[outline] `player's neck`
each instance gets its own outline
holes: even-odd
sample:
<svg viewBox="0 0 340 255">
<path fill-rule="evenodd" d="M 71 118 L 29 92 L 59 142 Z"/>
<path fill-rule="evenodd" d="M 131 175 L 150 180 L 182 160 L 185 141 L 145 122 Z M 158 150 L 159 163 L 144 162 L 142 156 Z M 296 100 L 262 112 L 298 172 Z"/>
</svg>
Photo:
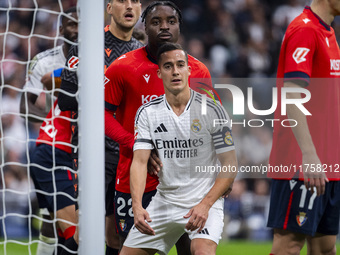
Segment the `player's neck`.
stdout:
<svg viewBox="0 0 340 255">
<path fill-rule="evenodd" d="M 123 41 L 130 41 L 132 37 L 133 29 L 125 29 L 117 25 L 116 23 L 112 22 L 111 23 L 109 26 L 109 29 L 112 34 L 117 38 Z"/>
<path fill-rule="evenodd" d="M 311 5 L 311 10 L 323 21 L 328 25 L 330 26 L 334 19 L 334 15 L 332 15 L 331 10 L 327 3 L 325 2 L 321 2 L 313 1 Z"/>
<path fill-rule="evenodd" d="M 189 102 L 190 98 L 190 90 L 188 86 L 187 89 L 184 90 L 177 94 L 176 95 L 168 91 L 165 91 L 166 99 L 168 103 L 172 109 L 174 113 L 178 116 L 179 116 L 184 112 L 188 102 Z"/>
<path fill-rule="evenodd" d="M 154 45 L 149 42 L 146 47 L 147 47 L 147 51 L 150 56 L 156 61 L 157 51 L 158 51 L 158 47 Z"/>
</svg>

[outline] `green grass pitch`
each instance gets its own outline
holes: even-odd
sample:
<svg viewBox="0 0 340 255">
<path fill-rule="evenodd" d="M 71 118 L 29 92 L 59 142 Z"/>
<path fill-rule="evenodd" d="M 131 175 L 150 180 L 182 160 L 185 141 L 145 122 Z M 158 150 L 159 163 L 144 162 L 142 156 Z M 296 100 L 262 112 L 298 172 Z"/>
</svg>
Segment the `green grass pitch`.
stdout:
<svg viewBox="0 0 340 255">
<path fill-rule="evenodd" d="M 271 247 L 271 242 L 261 242 L 239 241 L 232 241 L 228 242 L 221 242 L 217 249 L 217 255 L 222 255 L 226 254 L 231 255 L 269 255 Z M 30 254 L 35 255 L 36 247 L 36 243 L 29 245 L 27 241 L 22 241 L 21 240 L 22 244 L 18 244 L 10 243 L 6 244 L 6 246 L 2 243 L 0 246 L 0 255 L 5 255 L 3 254 L 12 255 L 28 255 Z M 169 255 L 177 255 L 175 248 L 170 251 Z M 306 254 L 306 248 L 305 246 L 301 253 L 302 254 Z M 340 250 L 340 241 L 337 245 L 337 250 Z"/>
</svg>

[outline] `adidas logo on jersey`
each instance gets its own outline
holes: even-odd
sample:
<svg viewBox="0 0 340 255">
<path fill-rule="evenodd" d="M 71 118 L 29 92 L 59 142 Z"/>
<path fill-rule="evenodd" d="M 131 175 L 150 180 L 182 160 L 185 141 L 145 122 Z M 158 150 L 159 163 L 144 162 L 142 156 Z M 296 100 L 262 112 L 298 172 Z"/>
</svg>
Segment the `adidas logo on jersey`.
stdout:
<svg viewBox="0 0 340 255">
<path fill-rule="evenodd" d="M 208 228 L 206 228 L 202 229 L 199 233 L 200 234 L 210 235 L 207 229 Z"/>
<path fill-rule="evenodd" d="M 168 132 L 168 131 L 162 122 L 156 129 L 154 132 L 155 133 L 157 133 Z"/>
</svg>

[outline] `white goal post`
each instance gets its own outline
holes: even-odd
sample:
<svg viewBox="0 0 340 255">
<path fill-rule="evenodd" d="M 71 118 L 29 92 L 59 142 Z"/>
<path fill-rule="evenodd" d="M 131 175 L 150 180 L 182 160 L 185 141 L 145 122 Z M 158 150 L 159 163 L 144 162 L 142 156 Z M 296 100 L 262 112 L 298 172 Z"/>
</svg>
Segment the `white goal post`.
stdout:
<svg viewBox="0 0 340 255">
<path fill-rule="evenodd" d="M 104 254 L 104 186 L 104 89 L 103 85 L 104 81 L 104 53 L 103 49 L 104 45 L 104 1 L 79 0 L 80 13 L 79 34 L 79 40 L 80 60 L 78 78 L 79 76 L 80 91 L 79 116 L 80 120 L 79 127 L 79 192 L 80 198 L 79 205 L 80 209 L 79 218 L 80 241 L 79 254 Z"/>
</svg>

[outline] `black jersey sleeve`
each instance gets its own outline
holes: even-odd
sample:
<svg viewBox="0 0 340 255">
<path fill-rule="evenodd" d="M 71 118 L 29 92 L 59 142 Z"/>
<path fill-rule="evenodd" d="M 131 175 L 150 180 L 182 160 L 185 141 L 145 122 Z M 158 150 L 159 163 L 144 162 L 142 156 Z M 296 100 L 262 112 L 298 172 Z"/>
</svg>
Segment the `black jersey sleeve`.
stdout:
<svg viewBox="0 0 340 255">
<path fill-rule="evenodd" d="M 61 111 L 77 111 L 78 109 L 78 101 L 76 97 L 76 94 L 78 90 L 78 85 L 70 82 L 68 81 L 62 80 L 61 87 L 62 91 L 58 93 L 58 105 Z M 64 91 L 65 91 L 71 94 L 73 94 L 73 96 L 70 96 L 70 95 L 63 92 Z"/>
<path fill-rule="evenodd" d="M 70 49 L 67 57 L 66 66 L 62 72 L 61 77 L 61 90 L 58 95 L 58 102 L 59 108 L 63 111 L 67 111 L 69 110 L 74 111 L 78 111 L 78 102 L 77 98 L 78 86 L 78 81 L 77 70 L 79 62 L 78 53 L 78 47 L 74 45 Z"/>
</svg>

